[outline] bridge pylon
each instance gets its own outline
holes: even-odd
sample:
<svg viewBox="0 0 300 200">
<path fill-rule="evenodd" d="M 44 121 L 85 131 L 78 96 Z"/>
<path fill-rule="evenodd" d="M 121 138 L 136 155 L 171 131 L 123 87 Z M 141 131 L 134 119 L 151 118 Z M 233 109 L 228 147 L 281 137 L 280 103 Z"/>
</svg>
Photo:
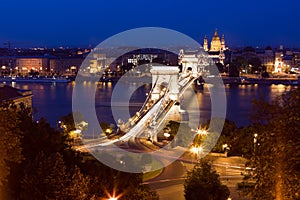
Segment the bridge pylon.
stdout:
<svg viewBox="0 0 300 200">
<path fill-rule="evenodd" d="M 179 70 L 178 66 L 153 66 L 151 70 L 150 71 L 152 75 L 153 90 L 151 94 L 151 100 L 156 101 L 162 97 L 167 90 L 168 90 L 169 98 L 172 100 L 178 100 L 178 95 L 179 91 L 178 86 L 178 78 Z"/>
</svg>

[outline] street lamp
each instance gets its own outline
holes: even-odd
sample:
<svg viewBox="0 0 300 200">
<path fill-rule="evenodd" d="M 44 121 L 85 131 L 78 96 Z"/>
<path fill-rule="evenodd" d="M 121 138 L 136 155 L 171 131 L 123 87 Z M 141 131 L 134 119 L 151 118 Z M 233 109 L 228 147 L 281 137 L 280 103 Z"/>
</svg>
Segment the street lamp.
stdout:
<svg viewBox="0 0 300 200">
<path fill-rule="evenodd" d="M 199 135 L 203 135 L 204 136 L 208 134 L 208 131 L 206 129 L 198 128 L 196 130 L 192 129 L 190 130 L 192 131 Z"/>
<path fill-rule="evenodd" d="M 208 131 L 207 133 L 207 130 L 203 129 L 198 129 L 197 132 L 197 134 L 203 135 L 207 135 Z"/>
<path fill-rule="evenodd" d="M 197 146 L 193 146 L 191 149 L 191 152 L 196 155 L 196 158 L 199 159 L 201 158 L 201 154 L 203 151 L 204 150 L 202 146 L 196 147 Z"/>
</svg>

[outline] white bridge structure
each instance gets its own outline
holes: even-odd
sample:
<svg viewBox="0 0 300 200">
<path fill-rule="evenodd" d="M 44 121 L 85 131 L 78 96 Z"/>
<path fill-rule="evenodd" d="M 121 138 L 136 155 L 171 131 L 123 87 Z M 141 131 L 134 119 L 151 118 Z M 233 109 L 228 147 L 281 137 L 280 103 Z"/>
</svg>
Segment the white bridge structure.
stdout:
<svg viewBox="0 0 300 200">
<path fill-rule="evenodd" d="M 120 141 L 125 142 L 135 138 L 147 137 L 152 141 L 157 141 L 157 135 L 160 129 L 166 122 L 169 117 L 178 116 L 180 117 L 180 100 L 185 92 L 194 82 L 200 76 L 208 73 L 205 69 L 210 63 L 209 59 L 203 50 L 190 52 L 184 52 L 182 49 L 179 54 L 179 63 L 182 67 L 180 72 L 180 66 L 152 66 L 150 71 L 152 75 L 152 88 L 139 112 L 138 112 L 125 123 L 118 124 L 119 129 L 125 134 L 118 138 L 109 140 L 106 136 L 101 142 L 98 138 L 97 141 L 86 144 L 87 149 L 99 146 L 106 146 Z"/>
</svg>

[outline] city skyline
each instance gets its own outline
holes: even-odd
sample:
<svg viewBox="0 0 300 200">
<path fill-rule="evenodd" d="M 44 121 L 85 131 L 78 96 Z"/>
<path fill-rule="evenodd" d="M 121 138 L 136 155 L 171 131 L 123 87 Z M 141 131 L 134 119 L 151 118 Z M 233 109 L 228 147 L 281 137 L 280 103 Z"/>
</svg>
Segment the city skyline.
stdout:
<svg viewBox="0 0 300 200">
<path fill-rule="evenodd" d="M 183 33 L 193 38 L 202 45 L 204 35 L 211 39 L 216 28 L 225 35 L 228 47 L 253 46 L 259 46 L 263 47 L 268 46 L 276 47 L 282 44 L 287 47 L 295 48 L 300 47 L 300 39 L 298 42 L 298 35 L 300 35 L 300 27 L 296 26 L 299 15 L 297 11 L 300 6 L 300 2 L 294 0 L 284 3 L 277 1 L 226 2 L 222 1 L 206 2 L 184 1 L 156 1 L 146 2 L 132 1 L 128 2 L 120 1 L 90 1 L 83 4 L 78 1 L 61 1 L 42 2 L 35 0 L 25 1 L 1 2 L 2 10 L 0 40 L 0 47 L 8 47 L 6 43 L 10 42 L 11 47 L 29 47 L 38 46 L 51 48 L 60 46 L 79 47 L 86 47 L 90 45 L 93 47 L 110 36 L 126 30 L 141 27 L 162 27 L 172 29 Z"/>
</svg>

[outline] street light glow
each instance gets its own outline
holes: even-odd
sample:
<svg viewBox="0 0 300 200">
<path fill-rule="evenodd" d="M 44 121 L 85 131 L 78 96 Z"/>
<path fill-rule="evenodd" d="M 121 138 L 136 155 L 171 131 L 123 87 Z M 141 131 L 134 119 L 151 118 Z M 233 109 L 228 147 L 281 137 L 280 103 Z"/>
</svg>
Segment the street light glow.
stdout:
<svg viewBox="0 0 300 200">
<path fill-rule="evenodd" d="M 203 135 L 204 136 L 208 134 L 208 131 L 205 129 L 200 127 L 198 128 L 195 130 L 196 129 L 191 129 L 191 131 L 192 131 L 199 135 Z"/>
<path fill-rule="evenodd" d="M 198 152 L 197 147 L 192 147 L 191 150 L 192 153 L 197 154 Z"/>
<path fill-rule="evenodd" d="M 191 152 L 198 155 L 199 154 L 203 152 L 203 147 L 202 146 L 198 147 L 195 147 L 195 146 L 191 148 Z"/>
<path fill-rule="evenodd" d="M 198 129 L 197 132 L 197 134 L 202 135 L 207 135 L 207 130 L 203 129 Z"/>
</svg>

